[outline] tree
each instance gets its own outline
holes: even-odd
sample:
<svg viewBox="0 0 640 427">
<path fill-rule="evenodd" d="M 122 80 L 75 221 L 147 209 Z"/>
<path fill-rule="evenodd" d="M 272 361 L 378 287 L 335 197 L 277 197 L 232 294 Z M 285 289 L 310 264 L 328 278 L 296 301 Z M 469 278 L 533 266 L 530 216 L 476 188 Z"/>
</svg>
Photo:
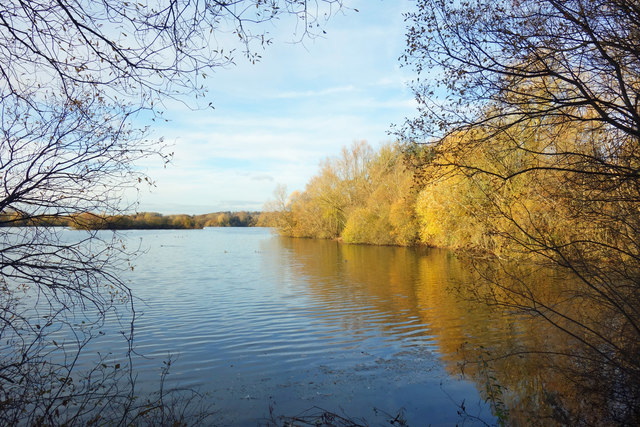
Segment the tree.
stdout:
<svg viewBox="0 0 640 427">
<path fill-rule="evenodd" d="M 364 203 L 369 191 L 370 179 L 368 172 L 373 152 L 370 146 L 364 140 L 352 144 L 350 148 L 344 146 L 340 156 L 325 159 L 320 165 L 320 172 L 310 180 L 303 193 L 296 192 L 287 197 L 285 187 L 279 186 L 275 192 L 276 200 L 265 205 L 265 210 L 279 212 L 276 216 L 276 226 L 281 234 L 295 237 L 338 238 L 341 234 L 351 211 Z"/>
<path fill-rule="evenodd" d="M 136 161 L 151 155 L 169 161 L 162 142 L 145 139 L 146 130 L 135 127 L 144 117 L 160 118 L 163 100 L 176 99 L 194 108 L 206 107 L 206 88 L 202 83 L 212 69 L 234 63 L 235 50 L 216 41 L 227 33 L 238 39 L 240 53 L 255 62 L 260 56 L 255 47 L 269 44 L 268 34 L 260 30 L 263 23 L 288 15 L 296 18 L 299 38 L 310 34 L 342 4 L 340 0 L 313 0 L 163 1 L 147 4 L 137 2 L 68 0 L 28 2 L 9 0 L 0 4 L 0 177 L 1 189 L 0 308 L 0 421 L 4 424 L 83 424 L 103 419 L 112 424 L 165 423 L 162 401 L 134 404 L 135 385 L 131 355 L 135 315 L 131 291 L 119 278 L 119 273 L 130 266 L 131 254 L 114 235 L 89 231 L 71 240 L 63 230 L 43 226 L 43 220 L 70 216 L 82 221 L 81 213 L 95 213 L 92 221 L 122 213 L 132 206 L 123 191 L 152 182 L 136 168 Z M 76 362 L 83 349 L 99 332 L 109 313 L 124 325 L 126 350 L 122 362 L 112 363 L 100 358 L 92 369 L 79 373 Z"/>
<path fill-rule="evenodd" d="M 349 214 L 342 235 L 343 241 L 349 243 L 359 243 L 397 245 L 407 246 L 414 243 L 417 229 L 414 217 L 415 193 L 413 189 L 413 172 L 406 164 L 398 143 L 383 145 L 372 157 L 367 165 L 366 174 L 369 178 L 369 184 L 359 198 L 360 207 L 353 209 Z"/>
<path fill-rule="evenodd" d="M 413 188 L 413 166 L 406 164 L 404 155 L 398 143 L 383 145 L 376 154 L 364 140 L 343 148 L 340 156 L 328 158 L 321 163 L 319 173 L 311 179 L 302 193 L 296 192 L 287 197 L 286 188 L 280 186 L 275 190 L 276 200 L 265 204 L 265 211 L 274 216 L 273 224 L 280 234 L 295 237 L 302 237 L 342 239 L 345 243 L 362 243 L 380 245 L 398 245 L 407 246 L 415 243 L 417 235 L 414 208 L 416 193 Z"/>
<path fill-rule="evenodd" d="M 406 130 L 411 140 L 432 142 L 434 154 L 426 168 L 457 173 L 472 179 L 496 179 L 495 185 L 485 195 L 486 204 L 501 220 L 493 222 L 495 232 L 518 248 L 518 256 L 527 255 L 533 260 L 550 262 L 577 278 L 564 303 L 552 302 L 536 286 L 536 277 L 524 273 L 521 267 L 506 261 L 499 268 L 510 272 L 512 280 L 485 270 L 491 302 L 516 307 L 546 318 L 576 343 L 576 351 L 566 354 L 576 368 L 572 377 L 588 394 L 596 391 L 606 396 L 606 409 L 598 422 L 637 423 L 640 418 L 640 364 L 637 357 L 640 346 L 640 217 L 639 213 L 640 73 L 640 4 L 626 0 L 544 0 L 468 1 L 454 3 L 438 0 L 423 0 L 407 18 L 411 23 L 405 60 L 430 78 L 416 81 L 414 88 L 420 107 L 419 117 L 409 122 Z M 526 179 L 525 192 L 508 203 L 496 199 L 497 191 Z M 603 316 L 596 319 L 580 315 L 580 310 L 569 310 L 569 306 L 595 306 Z M 475 153 L 497 145 L 490 162 L 481 163 Z M 460 143 L 450 145 L 447 135 L 455 135 Z"/>
</svg>

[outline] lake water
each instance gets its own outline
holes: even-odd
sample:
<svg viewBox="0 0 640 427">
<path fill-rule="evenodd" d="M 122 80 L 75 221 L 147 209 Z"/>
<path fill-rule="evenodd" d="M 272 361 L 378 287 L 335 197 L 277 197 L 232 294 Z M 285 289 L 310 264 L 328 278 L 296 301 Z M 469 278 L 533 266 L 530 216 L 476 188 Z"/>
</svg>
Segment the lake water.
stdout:
<svg viewBox="0 0 640 427">
<path fill-rule="evenodd" d="M 142 247 L 143 253 L 135 262 L 135 269 L 123 275 L 137 298 L 136 350 L 139 355 L 134 361 L 140 391 L 157 388 L 163 360 L 173 358 L 167 386 L 195 389 L 205 394 L 219 425 L 255 426 L 266 421 L 272 408 L 275 415 L 295 416 L 316 407 L 381 426 L 401 410 L 410 426 L 495 423 L 495 415 L 507 407 L 511 423 L 529 425 L 533 416 L 545 415 L 544 396 L 564 388 L 567 382 L 541 371 L 531 349 L 559 348 L 565 339 L 543 323 L 471 302 L 467 290 L 473 289 L 474 276 L 467 265 L 450 252 L 430 249 L 346 245 L 334 241 L 281 238 L 262 228 L 209 228 L 202 230 L 136 230 L 120 232 L 128 247 Z M 112 352 L 116 358 L 123 341 L 119 329 L 105 326 L 105 333 L 92 341 L 84 353 Z M 546 284 L 551 288 L 557 287 L 557 281 Z M 506 353 L 520 356 L 502 358 Z"/>
<path fill-rule="evenodd" d="M 146 251 L 126 277 L 137 298 L 136 349 L 147 357 L 135 361 L 141 383 L 157 381 L 162 360 L 170 354 L 175 357 L 169 377 L 170 385 L 194 388 L 207 393 L 221 425 L 255 425 L 269 415 L 271 405 L 275 414 L 294 415 L 316 407 L 377 423 L 385 421 L 381 413 L 395 414 L 402 408 L 410 425 L 449 425 L 472 420 L 457 413 L 463 401 L 468 414 L 492 423 L 494 419 L 483 394 L 484 386 L 462 374 L 465 348 L 490 347 L 498 343 L 526 340 L 526 335 L 510 320 L 464 301 L 450 288 L 465 278 L 453 254 L 437 250 L 349 245 L 331 241 L 281 238 L 262 228 L 209 228 L 202 230 L 155 230 L 122 232 L 130 246 L 140 244 Z M 103 345 L 112 345 L 106 337 Z"/>
</svg>

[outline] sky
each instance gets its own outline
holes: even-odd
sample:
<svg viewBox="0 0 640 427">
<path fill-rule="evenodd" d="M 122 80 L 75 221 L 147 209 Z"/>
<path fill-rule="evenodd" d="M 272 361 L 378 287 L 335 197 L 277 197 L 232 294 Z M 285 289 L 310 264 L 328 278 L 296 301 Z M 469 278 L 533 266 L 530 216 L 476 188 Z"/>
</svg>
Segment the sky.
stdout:
<svg viewBox="0 0 640 427">
<path fill-rule="evenodd" d="M 399 59 L 404 50 L 406 25 L 402 14 L 412 9 L 414 2 L 407 0 L 346 0 L 344 4 L 359 11 L 346 10 L 330 19 L 323 27 L 327 34 L 297 43 L 293 28 L 284 21 L 266 25 L 275 42 L 261 52 L 262 60 L 254 65 L 242 57 L 236 58 L 236 65 L 216 70 L 208 79 L 209 97 L 215 109 L 192 111 L 178 104 L 170 106 L 165 113 L 166 123 L 153 124 L 152 137 L 163 137 L 173 155 L 173 161 L 165 168 L 160 162 L 143 165 L 145 171 L 156 185 L 140 191 L 138 211 L 152 211 L 167 214 L 200 214 L 220 211 L 261 210 L 265 202 L 272 198 L 277 184 L 286 185 L 289 191 L 303 190 L 323 159 L 338 155 L 342 147 L 364 139 L 375 148 L 394 139 L 389 133 L 392 124 L 402 124 L 405 118 L 415 115 L 416 105 L 408 85 L 414 76 L 409 66 L 402 68 Z"/>
</svg>

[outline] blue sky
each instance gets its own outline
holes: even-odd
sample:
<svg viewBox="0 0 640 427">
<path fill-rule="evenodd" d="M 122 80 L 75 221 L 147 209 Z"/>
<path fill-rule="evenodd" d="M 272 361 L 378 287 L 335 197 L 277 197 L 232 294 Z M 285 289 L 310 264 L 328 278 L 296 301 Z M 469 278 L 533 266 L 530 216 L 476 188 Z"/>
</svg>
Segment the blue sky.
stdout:
<svg viewBox="0 0 640 427">
<path fill-rule="evenodd" d="M 177 104 L 170 105 L 165 113 L 169 122 L 154 126 L 152 136 L 164 138 L 174 153 L 173 162 L 166 167 L 152 163 L 145 165 L 147 174 L 157 183 L 153 189 L 140 191 L 139 211 L 196 214 L 228 210 L 260 210 L 278 184 L 285 184 L 290 191 L 301 190 L 318 169 L 319 162 L 326 157 L 337 155 L 342 147 L 356 140 L 367 140 L 374 148 L 393 139 L 388 133 L 392 123 L 400 123 L 415 113 L 415 104 L 408 84 L 413 77 L 410 68 L 401 68 L 398 59 L 405 47 L 405 24 L 402 13 L 411 10 L 413 2 L 406 0 L 352 0 L 344 3 L 360 12 L 346 11 L 335 16 L 326 24 L 324 37 L 292 43 L 296 38 L 288 22 L 277 22 L 267 28 L 275 40 L 262 54 L 262 60 L 254 65 L 241 57 L 237 57 L 235 66 L 219 69 L 209 77 L 209 96 L 215 110 L 191 111 Z"/>
</svg>

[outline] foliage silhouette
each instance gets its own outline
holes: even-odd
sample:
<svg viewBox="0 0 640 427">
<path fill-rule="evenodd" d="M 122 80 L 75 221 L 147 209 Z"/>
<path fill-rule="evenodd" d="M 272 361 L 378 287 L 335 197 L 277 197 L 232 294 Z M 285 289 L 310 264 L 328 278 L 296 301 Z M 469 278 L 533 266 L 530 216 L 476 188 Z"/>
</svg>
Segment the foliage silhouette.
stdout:
<svg viewBox="0 0 640 427">
<path fill-rule="evenodd" d="M 144 405 L 136 393 L 133 361 L 135 313 L 132 293 L 119 274 L 131 266 L 136 248 L 126 248 L 116 234 L 92 231 L 70 234 L 53 226 L 65 221 L 83 229 L 83 211 L 114 217 L 133 210 L 135 203 L 127 194 L 153 182 L 136 166 L 141 159 L 154 157 L 165 163 L 171 159 L 162 141 L 148 140 L 146 129 L 135 126 L 147 117 L 159 120 L 166 102 L 180 101 L 190 108 L 207 108 L 205 78 L 213 69 L 233 64 L 236 53 L 254 62 L 260 58 L 258 49 L 271 43 L 263 23 L 290 16 L 298 38 L 312 36 L 341 6 L 341 0 L 316 0 L 162 1 L 151 4 L 121 1 L 58 0 L 53 2 L 8 0 L 0 3 L 0 187 L 0 241 L 0 339 L 0 422 L 4 425 L 26 424 L 81 425 L 92 423 L 127 424 L 138 422 L 169 423 L 165 415 L 181 408 L 165 406 L 162 393 Z M 123 355 L 91 354 L 96 360 L 93 366 L 80 363 L 82 353 L 100 337 L 105 324 L 118 324 L 123 332 Z"/>
</svg>

